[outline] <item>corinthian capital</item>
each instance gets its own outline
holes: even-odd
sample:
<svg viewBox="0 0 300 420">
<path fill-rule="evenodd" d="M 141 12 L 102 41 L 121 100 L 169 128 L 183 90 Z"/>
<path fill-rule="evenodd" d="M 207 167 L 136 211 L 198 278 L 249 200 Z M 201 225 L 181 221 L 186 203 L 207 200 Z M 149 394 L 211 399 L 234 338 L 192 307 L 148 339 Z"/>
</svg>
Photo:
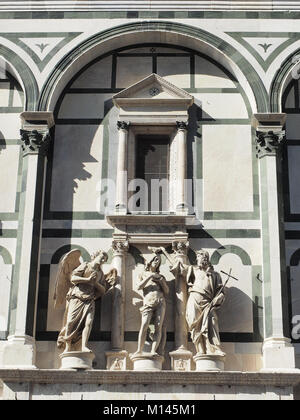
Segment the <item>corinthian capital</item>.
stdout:
<svg viewBox="0 0 300 420">
<path fill-rule="evenodd" d="M 30 154 L 41 154 L 46 156 L 48 152 L 51 139 L 49 131 L 43 132 L 36 130 L 25 130 L 21 129 L 20 132 L 22 144 L 23 156 Z"/>
<path fill-rule="evenodd" d="M 262 157 L 266 155 L 276 155 L 277 152 L 284 138 L 285 133 L 286 132 L 282 130 L 274 131 L 276 130 L 272 131 L 257 131 L 256 134 L 256 143 L 257 157 L 261 158 Z"/>
<path fill-rule="evenodd" d="M 175 256 L 186 256 L 188 251 L 189 246 L 189 242 L 187 241 L 176 241 L 172 242 L 172 248 L 175 254 Z"/>
<path fill-rule="evenodd" d="M 128 131 L 129 127 L 129 123 L 125 121 L 117 121 L 117 127 L 119 131 L 120 129 Z"/>
<path fill-rule="evenodd" d="M 187 123 L 183 121 L 176 121 L 176 125 L 178 130 L 187 130 Z"/>
<path fill-rule="evenodd" d="M 112 243 L 113 254 L 115 255 L 118 254 L 122 254 L 122 255 L 127 252 L 129 248 L 129 244 L 128 241 L 124 240 L 125 241 L 119 240 L 114 240 Z"/>
</svg>

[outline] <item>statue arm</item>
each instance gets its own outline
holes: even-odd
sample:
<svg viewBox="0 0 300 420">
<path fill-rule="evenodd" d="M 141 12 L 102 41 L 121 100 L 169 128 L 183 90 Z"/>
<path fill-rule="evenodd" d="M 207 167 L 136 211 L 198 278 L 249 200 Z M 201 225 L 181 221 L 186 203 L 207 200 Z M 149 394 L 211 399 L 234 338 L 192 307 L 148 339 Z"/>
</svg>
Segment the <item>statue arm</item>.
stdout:
<svg viewBox="0 0 300 420">
<path fill-rule="evenodd" d="M 89 277 L 87 277 L 87 278 L 76 275 L 75 274 L 71 276 L 71 282 L 75 285 L 80 283 L 84 283 L 88 284 L 89 283 L 93 280 L 94 280 L 96 276 L 94 275 L 98 273 L 93 274 Z"/>
<path fill-rule="evenodd" d="M 144 275 L 140 275 L 139 280 L 140 281 L 138 285 L 137 290 L 142 290 L 146 284 L 150 279 L 152 276 L 152 274 L 147 275 L 144 279 L 143 276 Z"/>
<path fill-rule="evenodd" d="M 177 275 L 185 276 L 187 273 L 187 269 L 183 264 L 181 261 L 177 261 L 174 265 L 170 267 L 170 270 L 175 277 L 179 276 Z"/>
</svg>

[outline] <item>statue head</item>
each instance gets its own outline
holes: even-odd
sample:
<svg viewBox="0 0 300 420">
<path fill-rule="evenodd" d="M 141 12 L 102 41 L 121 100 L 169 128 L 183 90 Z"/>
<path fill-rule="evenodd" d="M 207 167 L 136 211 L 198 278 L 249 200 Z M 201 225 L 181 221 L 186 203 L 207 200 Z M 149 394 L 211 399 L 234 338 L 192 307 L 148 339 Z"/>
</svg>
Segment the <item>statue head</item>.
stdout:
<svg viewBox="0 0 300 420">
<path fill-rule="evenodd" d="M 161 263 L 161 257 L 157 252 L 154 257 L 147 263 L 145 265 L 145 269 L 148 271 L 152 271 L 159 272 L 159 270 Z"/>
<path fill-rule="evenodd" d="M 108 258 L 108 254 L 102 250 L 98 250 L 98 251 L 91 255 L 91 263 L 93 267 L 94 268 L 99 270 L 102 264 L 107 262 Z"/>
<path fill-rule="evenodd" d="M 202 249 L 201 249 L 197 251 L 196 250 L 196 254 L 197 266 L 201 269 L 206 269 L 212 266 L 211 265 L 209 258 L 209 253 L 206 251 Z"/>
</svg>

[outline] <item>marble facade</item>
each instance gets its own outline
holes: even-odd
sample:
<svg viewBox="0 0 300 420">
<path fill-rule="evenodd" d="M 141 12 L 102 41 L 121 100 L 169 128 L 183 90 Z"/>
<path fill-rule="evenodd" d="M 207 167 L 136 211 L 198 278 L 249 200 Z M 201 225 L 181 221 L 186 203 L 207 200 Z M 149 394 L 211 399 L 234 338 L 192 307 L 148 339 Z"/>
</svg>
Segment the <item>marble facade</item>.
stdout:
<svg viewBox="0 0 300 420">
<path fill-rule="evenodd" d="M 184 396 L 179 382 L 169 389 L 166 376 L 184 372 L 192 399 L 202 398 L 206 395 L 233 396 L 227 389 L 218 394 L 215 387 L 230 385 L 230 381 L 238 381 L 236 395 L 251 395 L 251 386 L 258 397 L 292 397 L 300 380 L 299 314 L 300 206 L 297 180 L 299 172 L 299 51 L 300 41 L 298 4 L 290 10 L 289 2 L 273 1 L 264 10 L 258 1 L 251 10 L 245 1 L 236 9 L 236 1 L 221 2 L 209 8 L 200 0 L 191 7 L 164 1 L 151 8 L 149 1 L 135 2 L 125 1 L 115 9 L 114 2 L 95 1 L 88 11 L 76 1 L 72 6 L 61 0 L 54 6 L 50 0 L 41 5 L 0 1 L 1 36 L 0 47 L 0 287 L 0 376 L 4 384 L 3 397 L 28 396 L 26 386 L 30 383 L 39 388 L 39 375 L 53 370 L 58 383 L 46 381 L 54 397 L 66 385 L 66 396 L 77 394 L 70 384 L 76 385 L 80 372 L 68 373 L 68 386 L 62 382 L 60 352 L 55 346 L 65 310 L 53 307 L 53 295 L 60 259 L 69 252 L 78 248 L 85 262 L 99 249 L 107 250 L 108 258 L 102 269 L 105 273 L 113 266 L 118 272 L 117 284 L 97 301 L 89 343 L 95 357 L 90 366 L 91 384 L 95 385 L 92 372 L 100 370 L 107 388 L 101 393 L 114 400 L 123 384 L 123 370 L 153 386 L 153 378 L 164 377 L 154 390 L 167 398 Z M 184 265 L 195 265 L 198 249 L 208 251 L 215 272 L 231 272 L 239 281 L 229 281 L 226 287 L 226 299 L 218 311 L 221 347 L 226 356 L 218 366 L 224 379 L 217 383 L 212 372 L 202 373 L 184 316 L 188 293 L 185 281 L 169 272 L 174 257 Z M 139 362 L 132 359 L 137 347 L 143 301 L 138 279 L 153 253 L 149 248 L 162 248 L 160 271 L 168 286 L 164 325 L 166 337 L 163 359 Z M 137 210 L 134 186 L 137 164 L 137 142 L 144 137 L 164 136 L 169 139 L 167 168 L 169 181 L 166 212 Z M 16 389 L 18 369 L 28 371 L 25 389 Z M 142 396 L 141 390 L 130 384 L 130 395 Z M 251 374 L 246 382 L 231 372 Z M 276 394 L 274 387 L 283 387 Z M 16 26 L 12 33 L 12 18 Z"/>
</svg>

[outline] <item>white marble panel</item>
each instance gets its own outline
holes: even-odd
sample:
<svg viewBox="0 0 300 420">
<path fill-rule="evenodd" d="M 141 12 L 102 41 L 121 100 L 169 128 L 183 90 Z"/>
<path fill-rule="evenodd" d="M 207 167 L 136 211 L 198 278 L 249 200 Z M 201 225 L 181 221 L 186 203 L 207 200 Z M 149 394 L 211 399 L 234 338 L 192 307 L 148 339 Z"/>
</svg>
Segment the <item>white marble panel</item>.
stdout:
<svg viewBox="0 0 300 420">
<path fill-rule="evenodd" d="M 15 146 L 10 145 L 8 146 L 4 146 L 0 145 L 0 194 L 1 198 L 0 203 L 0 212 L 14 212 L 15 210 L 16 194 L 19 159 L 20 146 Z M 9 179 L 9 185 L 7 184 Z"/>
<path fill-rule="evenodd" d="M 190 88 L 190 57 L 157 57 L 157 73 L 169 82 L 180 88 Z"/>
<path fill-rule="evenodd" d="M 195 59 L 195 88 L 234 88 L 236 87 L 233 81 L 218 67 L 211 62 L 206 59 L 202 57 L 196 56 Z"/>
<path fill-rule="evenodd" d="M 83 93 L 77 94 L 66 94 L 62 102 L 59 113 L 58 117 L 62 119 L 69 119 L 67 118 L 75 119 L 79 118 L 92 119 L 100 119 L 104 117 L 105 106 L 105 102 L 111 100 L 112 94 Z"/>
<path fill-rule="evenodd" d="M 202 118 L 225 119 L 230 119 L 239 118 L 243 119 L 248 118 L 248 114 L 246 106 L 241 94 L 237 93 L 194 93 L 195 100 L 195 104 L 199 106 L 202 110 Z"/>
<path fill-rule="evenodd" d="M 204 191 L 204 211 L 253 211 L 253 195 L 252 162 L 251 127 L 242 125 L 203 125 L 203 169 Z"/>
<path fill-rule="evenodd" d="M 1 79 L 0 82 L 0 107 L 6 107 L 8 106 L 10 89 L 10 83 L 8 82 L 1 82 Z"/>
<path fill-rule="evenodd" d="M 91 66 L 78 77 L 71 86 L 71 88 L 111 88 L 112 59 L 113 57 L 109 56 L 97 62 Z"/>
<path fill-rule="evenodd" d="M 0 139 L 19 139 L 20 137 L 20 132 L 21 124 L 20 115 L 17 113 L 9 113 L 7 114 L 0 114 Z"/>
<path fill-rule="evenodd" d="M 117 57 L 117 64 L 116 87 L 119 88 L 126 88 L 130 86 L 144 78 L 152 73 L 152 57 Z"/>
<path fill-rule="evenodd" d="M 50 209 L 54 211 L 96 211 L 99 192 L 97 191 L 98 183 L 101 178 L 102 164 L 103 125 L 97 126 L 79 125 L 75 127 L 70 125 L 59 125 L 56 128 L 52 174 L 51 197 Z"/>
</svg>

